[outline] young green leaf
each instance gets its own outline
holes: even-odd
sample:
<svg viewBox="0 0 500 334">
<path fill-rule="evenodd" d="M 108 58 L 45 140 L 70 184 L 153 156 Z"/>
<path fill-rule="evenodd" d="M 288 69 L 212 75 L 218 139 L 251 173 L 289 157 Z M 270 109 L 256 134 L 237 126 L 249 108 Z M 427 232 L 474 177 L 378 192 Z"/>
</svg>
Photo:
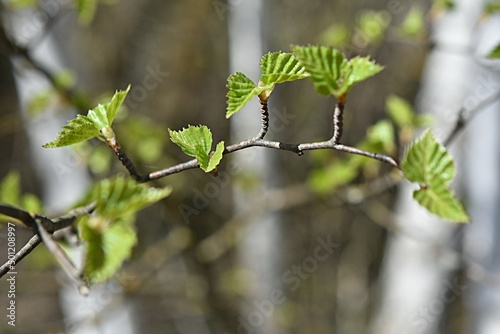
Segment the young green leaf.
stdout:
<svg viewBox="0 0 500 334">
<path fill-rule="evenodd" d="M 332 95 L 341 100 L 344 100 L 346 95 L 353 86 L 380 72 L 384 68 L 367 57 L 356 57 L 348 61 L 344 57 L 339 51 L 330 47 L 322 46 L 310 46 L 306 47 L 292 46 L 295 53 L 300 62 L 310 74 L 310 78 L 318 92 L 323 95 Z"/>
<path fill-rule="evenodd" d="M 273 53 L 268 53 L 262 57 L 260 64 L 261 72 L 260 81 L 267 85 L 280 83 L 302 79 L 309 76 L 304 67 L 295 57 L 292 53 L 272 52 Z"/>
<path fill-rule="evenodd" d="M 208 127 L 202 125 L 198 126 L 193 126 L 189 125 L 188 128 L 184 128 L 180 131 L 169 130 L 171 141 L 180 147 L 184 153 L 197 159 L 201 169 L 207 172 L 212 171 L 220 161 L 222 157 L 222 153 L 224 149 L 224 142 L 220 142 L 217 146 L 215 153 L 210 156 L 210 153 L 212 145 L 212 134 Z"/>
<path fill-rule="evenodd" d="M 130 84 L 125 91 L 116 91 L 112 98 L 111 102 L 104 105 L 99 104 L 97 107 L 89 111 L 87 116 L 95 125 L 99 130 L 101 130 L 106 127 L 111 127 L 112 124 L 119 109 L 127 95 L 130 90 Z"/>
<path fill-rule="evenodd" d="M 78 115 L 76 119 L 70 120 L 68 124 L 62 128 L 62 130 L 54 141 L 53 141 L 42 146 L 46 148 L 53 148 L 71 145 L 94 138 L 101 135 L 107 139 L 114 136 L 111 126 L 118 110 L 130 89 L 130 84 L 125 91 L 117 91 L 112 98 L 111 102 L 104 105 L 99 104 L 96 108 L 89 110 L 87 116 Z"/>
<path fill-rule="evenodd" d="M 430 131 L 426 131 L 423 136 L 412 144 L 407 151 L 401 165 L 402 169 L 405 174 L 406 178 L 410 181 L 426 185 L 428 186 L 433 185 L 437 179 L 438 183 L 447 184 L 455 177 L 455 168 L 453 159 L 444 146 L 437 141 Z"/>
<path fill-rule="evenodd" d="M 55 140 L 43 145 L 44 148 L 54 148 L 66 146 L 71 145 L 94 138 L 100 135 L 99 130 L 95 127 L 94 123 L 85 116 L 79 115 L 78 114 L 77 118 L 70 120 L 62 129 Z"/>
<path fill-rule="evenodd" d="M 93 19 L 94 18 L 97 7 L 98 0 L 75 0 L 76 8 L 77 14 L 78 12 L 78 17 L 79 21 L 83 24 L 89 24 Z"/>
<path fill-rule="evenodd" d="M 353 38 L 356 44 L 356 46 L 364 48 L 370 45 L 377 45 L 381 43 L 388 28 L 391 21 L 391 17 L 386 11 L 362 10 L 356 15 L 356 21 L 357 25 L 354 29 L 355 32 Z"/>
<path fill-rule="evenodd" d="M 455 175 L 455 166 L 452 158 L 444 146 L 437 141 L 430 131 L 426 131 L 424 135 L 409 147 L 401 164 L 402 169 L 406 177 L 409 181 L 416 182 L 421 185 L 421 189 L 414 191 L 414 197 L 418 203 L 428 210 L 444 219 L 457 222 L 469 222 L 470 220 L 458 199 L 456 199 L 451 190 L 447 187 Z"/>
<path fill-rule="evenodd" d="M 402 98 L 395 95 L 389 95 L 386 100 L 386 109 L 387 113 L 394 122 L 398 127 L 408 126 L 412 126 L 414 121 L 415 113 L 412 106 L 409 102 Z"/>
<path fill-rule="evenodd" d="M 130 257 L 132 248 L 136 244 L 137 238 L 134 227 L 135 213 L 141 209 L 162 199 L 170 194 L 170 188 L 152 188 L 128 178 L 116 177 L 111 179 L 106 179 L 98 183 L 91 191 L 88 200 L 96 202 L 96 209 L 92 215 L 83 217 L 79 222 L 80 234 L 87 246 L 84 268 L 84 273 L 89 282 L 98 282 L 108 279 L 120 268 L 123 262 Z"/>
<path fill-rule="evenodd" d="M 21 194 L 21 182 L 19 172 L 16 170 L 11 170 L 0 183 L 0 203 L 6 204 L 23 208 L 24 211 L 30 212 L 43 213 L 43 205 L 38 197 L 30 193 Z M 0 214 L 0 222 L 5 221 L 13 221 L 14 219 Z"/>
<path fill-rule="evenodd" d="M 310 75 L 310 77 L 318 93 L 325 95 L 331 94 L 338 97 L 338 91 L 340 87 L 340 80 L 345 73 L 348 67 L 347 62 L 342 54 L 337 50 L 330 47 L 322 46 L 309 46 L 305 47 L 299 46 L 291 46 L 301 64 L 305 67 L 305 69 Z"/>
<path fill-rule="evenodd" d="M 210 157 L 208 165 L 206 169 L 206 171 L 211 171 L 217 167 L 221 160 L 223 156 L 223 152 L 225 148 L 224 145 L 224 141 L 222 141 L 217 144 L 216 149 Z"/>
<path fill-rule="evenodd" d="M 354 180 L 359 175 L 359 169 L 348 161 L 335 161 L 335 162 L 326 167 L 318 168 L 311 173 L 308 182 L 309 186 L 316 192 L 323 194 L 331 193 L 340 187 Z"/>
<path fill-rule="evenodd" d="M 108 122 L 108 126 L 111 126 L 113 122 L 118 111 L 130 90 L 131 86 L 132 85 L 128 85 L 127 89 L 123 91 L 116 91 L 112 98 L 111 102 L 107 105 L 106 106 L 106 115 Z"/>
<path fill-rule="evenodd" d="M 21 191 L 20 176 L 18 170 L 11 170 L 3 179 L 0 184 L 0 202 L 6 204 L 16 206 L 20 206 Z"/>
<path fill-rule="evenodd" d="M 143 184 L 139 184 L 132 179 L 120 177 L 116 177 L 111 179 L 106 179 L 98 183 L 93 189 L 91 195 L 92 200 L 96 200 L 96 214 L 109 219 L 114 218 L 121 217 L 133 214 L 144 207 L 153 204 L 169 195 L 172 189 L 168 188 L 155 188 L 149 187 Z"/>
<path fill-rule="evenodd" d="M 231 75 L 228 79 L 227 87 L 229 90 L 227 94 L 227 107 L 226 118 L 230 118 L 234 114 L 240 110 L 254 97 L 260 94 L 264 91 L 270 89 L 272 90 L 273 85 L 258 86 L 250 79 L 240 72 Z"/>
<path fill-rule="evenodd" d="M 500 44 L 499 44 L 488 54 L 488 58 L 496 58 L 496 59 L 500 58 Z"/>
<path fill-rule="evenodd" d="M 133 248 L 137 241 L 137 237 L 135 229 L 133 216 L 127 216 L 116 220 L 111 224 L 101 217 L 88 217 L 80 221 L 79 225 L 81 238 L 86 242 L 85 260 L 83 272 L 88 282 L 95 283 L 102 282 L 112 277 L 121 267 L 123 262 L 131 256 Z"/>
<path fill-rule="evenodd" d="M 93 109 L 88 111 L 87 117 L 93 124 L 96 128 L 96 129 L 100 130 L 104 128 L 104 127 L 108 127 L 110 126 L 107 115 L 107 108 L 109 104 L 104 105 L 99 104 L 98 106 Z"/>
<path fill-rule="evenodd" d="M 413 5 L 410 10 L 407 14 L 401 26 L 401 32 L 406 36 L 412 38 L 418 38 L 424 35 L 425 29 L 425 21 L 424 12 L 420 6 L 421 5 Z"/>
<path fill-rule="evenodd" d="M 341 86 L 341 90 L 340 94 L 346 93 L 355 85 L 375 75 L 384 69 L 383 67 L 377 64 L 372 60 L 368 57 L 356 57 L 348 61 L 350 69 L 350 74 L 348 75 L 343 73 L 343 77 L 347 78 L 342 82 Z"/>
<path fill-rule="evenodd" d="M 426 208 L 430 212 L 442 218 L 455 222 L 464 222 L 462 223 L 470 222 L 470 218 L 459 201 L 454 195 L 452 191 L 443 184 L 439 184 L 439 186 L 431 188 L 423 188 L 415 191 L 413 195 L 415 200 L 422 206 Z"/>
</svg>

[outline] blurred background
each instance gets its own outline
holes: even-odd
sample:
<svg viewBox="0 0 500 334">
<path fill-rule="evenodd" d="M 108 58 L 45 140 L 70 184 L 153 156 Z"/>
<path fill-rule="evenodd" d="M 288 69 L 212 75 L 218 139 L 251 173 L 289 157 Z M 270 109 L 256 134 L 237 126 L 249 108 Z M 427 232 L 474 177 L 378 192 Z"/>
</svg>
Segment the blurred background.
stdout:
<svg viewBox="0 0 500 334">
<path fill-rule="evenodd" d="M 15 198 L 19 205 L 53 217 L 65 212 L 84 195 L 94 181 L 127 172 L 108 148 L 97 140 L 68 148 L 48 150 L 40 147 L 53 139 L 66 122 L 131 84 L 132 88 L 115 125 L 120 143 L 142 175 L 189 160 L 168 138 L 168 129 L 179 130 L 189 124 L 209 126 L 216 142 L 234 143 L 258 134 L 260 117 L 256 100 L 229 120 L 225 119 L 227 76 L 239 70 L 257 82 L 260 57 L 271 50 L 289 52 L 290 45 L 325 44 L 341 49 L 347 57 L 369 55 L 386 69 L 355 88 L 350 95 L 345 112 L 343 143 L 399 157 L 410 140 L 427 126 L 444 142 L 461 117 L 467 120 L 465 130 L 448 144 L 457 162 L 458 173 L 454 188 L 469 210 L 473 223 L 464 227 L 437 220 L 415 205 L 410 195 L 415 187 L 401 180 L 401 174 L 378 162 L 333 151 L 309 151 L 300 157 L 290 152 L 251 148 L 224 157 L 217 177 L 192 169 L 151 183 L 155 186 L 172 185 L 173 193 L 165 200 L 140 212 L 137 219 L 139 241 L 130 260 L 111 282 L 93 287 L 89 297 L 83 298 L 42 245 L 16 267 L 16 328 L 0 320 L 1 333 L 395 333 L 500 333 L 500 231 L 498 224 L 500 149 L 498 102 L 500 79 L 498 62 L 485 57 L 500 39 L 499 1 L 458 0 L 454 1 L 365 0 L 345 1 L 312 0 L 307 2 L 292 0 L 135 1 L 5 0 L 1 3 L 0 86 L 0 199 Z M 317 94 L 308 79 L 277 86 L 269 104 L 271 123 L 268 138 L 288 143 L 319 141 L 332 137 L 331 113 L 336 101 Z M 21 247 L 33 233 L 19 225 L 16 230 L 17 248 Z M 6 261 L 6 227 L 0 229 L 0 260 Z M 8 285 L 4 278 L 0 283 L 1 309 L 5 313 Z M 76 258 L 80 257 L 80 245 L 66 248 Z"/>
</svg>

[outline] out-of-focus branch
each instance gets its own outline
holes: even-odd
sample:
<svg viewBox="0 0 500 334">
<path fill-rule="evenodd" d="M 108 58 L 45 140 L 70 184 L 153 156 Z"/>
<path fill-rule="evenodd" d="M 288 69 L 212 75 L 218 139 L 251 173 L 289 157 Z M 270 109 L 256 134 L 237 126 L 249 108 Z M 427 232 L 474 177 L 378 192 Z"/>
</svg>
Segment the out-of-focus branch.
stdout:
<svg viewBox="0 0 500 334">
<path fill-rule="evenodd" d="M 18 44 L 9 37 L 5 30 L 3 24 L 0 24 L 0 41 L 3 45 L 0 50 L 6 48 L 7 53 L 11 56 L 18 56 L 22 58 L 32 67 L 47 79 L 58 93 L 61 95 L 75 107 L 80 113 L 85 113 L 91 108 L 81 97 L 76 94 L 74 90 L 60 85 L 57 80 L 56 75 L 42 63 L 34 58 L 31 52 L 32 50 L 28 47 Z"/>
<path fill-rule="evenodd" d="M 500 90 L 497 90 L 489 96 L 476 105 L 474 108 L 468 109 L 463 108 L 459 111 L 457 120 L 452 130 L 444 142 L 444 146 L 449 146 L 456 138 L 465 127 L 466 125 L 470 123 L 480 110 L 500 99 Z"/>
<path fill-rule="evenodd" d="M 0 277 L 2 277 L 10 270 L 11 266 L 17 265 L 23 258 L 34 250 L 42 241 L 42 239 L 39 233 L 41 229 L 39 226 L 42 226 L 44 231 L 50 235 L 57 231 L 73 224 L 76 218 L 91 213 L 95 210 L 96 205 L 95 201 L 86 206 L 80 207 L 73 210 L 62 216 L 52 219 L 47 218 L 37 214 L 33 216 L 27 212 L 23 210 L 7 205 L 0 204 L 0 213 L 10 216 L 23 222 L 25 225 L 38 231 L 19 252 L 17 252 L 13 258 L 9 260 L 0 267 Z M 81 293 L 85 292 L 83 288 Z"/>
</svg>

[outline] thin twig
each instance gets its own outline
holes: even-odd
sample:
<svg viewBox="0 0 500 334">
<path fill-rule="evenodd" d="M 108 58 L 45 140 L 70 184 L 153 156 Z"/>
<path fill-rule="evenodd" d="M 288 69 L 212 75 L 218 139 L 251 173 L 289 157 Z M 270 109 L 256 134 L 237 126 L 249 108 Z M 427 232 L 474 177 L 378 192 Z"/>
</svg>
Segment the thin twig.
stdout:
<svg viewBox="0 0 500 334">
<path fill-rule="evenodd" d="M 81 294 L 84 295 L 88 295 L 89 289 L 88 284 L 82 280 L 80 271 L 76 267 L 66 254 L 57 243 L 53 240 L 51 235 L 45 228 L 41 219 L 34 219 L 37 227 L 37 231 L 45 245 L 52 255 L 56 258 L 63 269 L 68 275 L 71 279 L 72 278 L 77 285 Z"/>
<path fill-rule="evenodd" d="M 2 213 L 22 221 L 27 227 L 36 228 L 39 222 L 49 234 L 69 226 L 74 223 L 75 218 L 88 214 L 89 214 L 95 210 L 96 204 L 97 203 L 93 202 L 85 206 L 74 209 L 62 216 L 52 219 L 37 214 L 33 218 L 29 213 L 25 211 L 8 205 L 0 204 L 0 213 Z M 19 262 L 27 255 L 33 251 L 42 241 L 39 235 L 35 234 L 28 242 L 13 258 L 9 260 L 0 267 L 0 277 L 2 277 L 10 270 L 11 266 L 15 266 Z M 82 294 L 85 292 L 81 289 Z"/>
<path fill-rule="evenodd" d="M 260 131 L 256 137 L 253 139 L 258 140 L 263 139 L 267 133 L 269 128 L 269 120 L 268 105 L 268 101 L 264 99 L 259 99 L 260 103 L 261 119 L 261 127 Z"/>
<path fill-rule="evenodd" d="M 38 61 L 32 56 L 31 51 L 28 47 L 20 45 L 13 41 L 6 33 L 4 28 L 0 23 L 0 39 L 4 41 L 12 55 L 21 57 L 48 80 L 54 88 L 72 104 L 80 113 L 84 113 L 88 111 L 89 107 L 84 101 L 75 94 L 74 90 L 61 86 L 58 82 L 55 75 L 44 65 Z"/>
<path fill-rule="evenodd" d="M 342 135 L 343 131 L 343 115 L 345 104 L 342 102 L 338 102 L 335 106 L 333 116 L 333 128 L 334 130 L 332 138 L 333 143 L 338 144 Z"/>
<path fill-rule="evenodd" d="M 35 234 L 15 255 L 12 259 L 9 260 L 0 267 L 0 278 L 9 272 L 11 268 L 17 265 L 23 258 L 34 250 L 42 241 L 39 235 Z"/>
<path fill-rule="evenodd" d="M 140 181 L 144 178 L 140 175 L 139 175 L 135 167 L 135 166 L 123 150 L 118 142 L 114 136 L 113 138 L 106 140 L 107 145 L 113 150 L 122 164 L 127 170 L 132 177 L 137 181 Z"/>
<path fill-rule="evenodd" d="M 263 140 L 261 137 L 265 136 L 268 118 L 263 116 L 263 120 L 262 127 L 258 135 L 252 139 L 244 140 L 238 143 L 227 146 L 224 151 L 224 155 L 248 148 L 253 147 L 263 147 L 273 149 L 288 151 L 301 155 L 307 150 L 328 149 L 332 149 L 343 152 L 365 156 L 391 165 L 396 168 L 400 168 L 398 162 L 393 158 L 384 154 L 368 152 L 357 148 L 337 143 L 342 134 L 342 115 L 344 108 L 344 103 L 339 102 L 334 110 L 333 120 L 334 132 L 332 138 L 326 141 L 309 143 L 291 144 L 275 141 Z M 183 163 L 158 171 L 150 173 L 142 179 L 144 182 L 157 179 L 189 169 L 198 168 L 198 161 L 194 159 L 187 162 Z"/>
</svg>

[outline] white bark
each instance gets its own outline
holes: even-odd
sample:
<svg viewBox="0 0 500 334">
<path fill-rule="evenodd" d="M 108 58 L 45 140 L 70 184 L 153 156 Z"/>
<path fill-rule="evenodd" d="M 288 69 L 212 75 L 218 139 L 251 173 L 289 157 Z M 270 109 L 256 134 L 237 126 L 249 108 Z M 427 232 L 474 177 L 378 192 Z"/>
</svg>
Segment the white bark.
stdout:
<svg viewBox="0 0 500 334">
<path fill-rule="evenodd" d="M 275 250 L 279 248 L 278 241 L 279 229 L 278 225 L 279 221 L 277 214 L 265 213 L 251 218 L 245 229 L 240 251 L 243 267 L 252 272 L 256 279 L 253 291 L 242 307 L 242 317 L 247 324 L 239 326 L 250 326 L 257 333 L 275 333 L 273 315 L 275 304 L 266 311 L 258 309 L 255 304 L 269 299 L 270 293 L 273 287 L 273 283 L 278 281 L 279 274 L 277 271 Z M 244 73 L 254 81 L 258 82 L 260 73 L 259 64 L 260 59 L 264 53 L 262 47 L 264 43 L 261 34 L 262 1 L 257 0 L 232 1 L 229 20 L 230 73 L 238 71 Z M 250 173 L 260 178 L 259 183 L 251 193 L 245 192 L 237 187 L 234 188 L 235 212 L 248 211 L 252 198 L 262 198 L 268 191 L 270 182 L 276 177 L 272 167 L 271 157 L 273 153 L 267 150 L 252 149 L 244 156 L 236 154 L 233 158 L 235 163 L 242 167 L 243 173 Z M 253 137 L 257 134 L 260 128 L 260 116 L 258 100 L 254 99 L 242 110 L 231 118 L 231 125 L 232 139 L 236 141 Z"/>
<path fill-rule="evenodd" d="M 458 265 L 456 256 L 450 249 L 453 245 L 453 234 L 455 227 L 449 223 L 440 221 L 434 218 L 418 205 L 410 196 L 414 187 L 406 183 L 401 188 L 396 211 L 401 215 L 397 222 L 405 234 L 393 236 L 388 244 L 383 270 L 382 297 L 380 308 L 372 332 L 393 334 L 439 333 L 438 326 L 447 306 L 463 293 L 467 286 L 462 286 L 450 274 Z M 420 99 L 421 111 L 433 114 L 437 121 L 432 131 L 442 140 L 448 134 L 456 119 L 459 110 L 468 94 L 474 89 L 471 78 L 477 77 L 478 73 L 473 60 L 468 53 L 478 15 L 483 5 L 479 0 L 462 0 L 457 2 L 457 7 L 435 25 L 435 36 L 436 46 L 429 57 L 423 78 Z M 451 152 L 459 162 L 458 142 L 455 142 Z M 458 183 L 464 176 L 464 169 L 458 164 Z"/>
<path fill-rule="evenodd" d="M 74 114 L 62 113 L 54 107 L 46 111 L 42 116 L 32 117 L 27 114 L 27 104 L 36 93 L 50 88 L 51 84 L 43 76 L 21 59 L 16 57 L 14 63 L 16 69 L 15 78 L 25 125 L 35 169 L 42 186 L 42 200 L 49 214 L 60 214 L 77 202 L 86 192 L 91 183 L 82 161 L 70 148 L 44 149 L 42 145 L 53 140 L 57 135 L 62 127 Z M 63 272 L 59 274 L 61 287 L 60 296 L 61 309 L 68 332 L 89 334 L 96 333 L 113 333 L 130 334 L 135 332 L 130 303 L 125 302 L 118 283 L 112 282 L 100 287 L 92 287 L 90 297 L 79 296 L 77 288 Z M 12 18 L 13 31 L 21 34 L 14 37 L 22 44 L 43 30 L 44 24 L 36 18 L 48 17 L 36 12 L 25 11 Z M 58 44 L 49 32 L 41 43 L 33 50 L 33 57 L 54 73 L 63 70 Z M 76 259 L 74 263 L 81 263 L 81 250 L 77 249 L 70 255 Z"/>
<path fill-rule="evenodd" d="M 500 195 L 500 139 L 498 128 L 500 121 L 500 103 L 498 102 L 484 109 L 470 125 L 466 132 L 466 154 L 465 164 L 467 176 L 465 181 L 469 198 L 468 207 L 474 223 L 466 228 L 464 252 L 473 260 L 478 263 L 486 270 L 494 275 L 500 275 L 500 230 L 498 226 Z M 468 293 L 471 324 L 470 333 L 493 334 L 500 333 L 500 291 L 487 285 L 472 283 Z M 473 93 L 469 98 L 471 105 L 500 89 L 500 61 L 486 62 L 486 67 L 481 69 L 479 79 L 475 80 Z M 478 42 L 478 53 L 481 58 L 490 51 L 500 40 L 500 19 L 496 17 L 485 23 L 480 32 Z M 481 280 L 485 278 L 480 274 L 472 272 L 473 277 Z M 497 72 L 491 72 L 496 67 Z"/>
</svg>

